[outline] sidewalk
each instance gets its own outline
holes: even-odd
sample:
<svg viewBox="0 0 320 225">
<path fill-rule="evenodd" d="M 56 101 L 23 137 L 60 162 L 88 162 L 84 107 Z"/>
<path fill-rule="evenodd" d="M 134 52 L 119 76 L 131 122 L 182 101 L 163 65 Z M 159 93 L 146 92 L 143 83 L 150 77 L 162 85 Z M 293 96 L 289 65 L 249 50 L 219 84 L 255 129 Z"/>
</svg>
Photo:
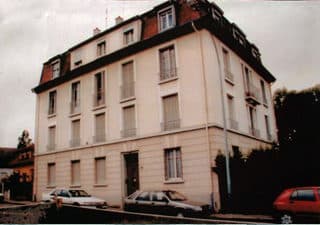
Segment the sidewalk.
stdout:
<svg viewBox="0 0 320 225">
<path fill-rule="evenodd" d="M 236 220 L 251 221 L 258 221 L 269 222 L 273 222 L 274 220 L 274 218 L 270 215 L 256 215 L 238 214 L 231 214 L 233 213 L 221 214 L 217 213 L 212 215 L 211 218 L 216 219 Z"/>
</svg>

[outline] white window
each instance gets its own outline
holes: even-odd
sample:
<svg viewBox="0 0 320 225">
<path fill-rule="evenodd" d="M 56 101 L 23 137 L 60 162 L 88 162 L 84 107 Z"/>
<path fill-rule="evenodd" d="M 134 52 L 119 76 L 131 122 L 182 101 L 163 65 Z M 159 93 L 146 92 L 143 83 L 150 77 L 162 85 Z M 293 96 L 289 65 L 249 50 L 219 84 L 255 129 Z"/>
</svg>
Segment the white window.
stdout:
<svg viewBox="0 0 320 225">
<path fill-rule="evenodd" d="M 175 26 L 175 17 L 174 8 L 172 7 L 169 8 L 164 10 L 160 12 L 159 11 L 158 18 L 159 30 L 160 32 L 171 28 Z"/>
<path fill-rule="evenodd" d="M 56 172 L 55 163 L 49 163 L 47 168 L 48 170 L 47 176 L 48 174 L 47 185 L 50 186 L 55 186 L 56 182 Z"/>
<path fill-rule="evenodd" d="M 57 92 L 55 91 L 53 91 L 49 93 L 49 104 L 48 115 L 51 115 L 56 113 L 56 100 Z"/>
<path fill-rule="evenodd" d="M 263 80 L 260 80 L 261 89 L 262 93 L 263 100 L 263 104 L 267 105 L 267 97 L 266 93 L 265 84 Z"/>
<path fill-rule="evenodd" d="M 133 104 L 132 106 L 124 107 L 123 110 L 123 126 L 122 137 L 128 137 L 135 136 L 136 134 L 136 129 L 135 112 L 135 107 Z"/>
<path fill-rule="evenodd" d="M 233 82 L 234 78 L 232 72 L 231 74 L 230 58 L 229 52 L 227 50 L 223 48 L 222 50 L 223 54 L 224 70 L 225 74 L 225 78 L 232 82 Z"/>
<path fill-rule="evenodd" d="M 258 137 L 260 136 L 260 132 L 257 128 L 257 112 L 255 108 L 251 106 L 248 106 L 249 114 L 249 126 L 250 134 L 254 136 Z"/>
<path fill-rule="evenodd" d="M 100 157 L 102 158 L 95 158 L 95 184 L 105 184 L 106 182 L 106 158 L 104 157 Z"/>
<path fill-rule="evenodd" d="M 94 93 L 93 106 L 95 107 L 100 106 L 105 104 L 105 84 L 104 73 L 102 72 L 100 73 L 95 74 L 94 78 L 95 80 L 94 86 L 95 90 Z"/>
<path fill-rule="evenodd" d="M 74 120 L 73 122 L 72 120 L 71 127 L 71 134 L 72 136 L 71 135 L 70 145 L 71 147 L 75 147 L 80 145 L 80 120 Z"/>
<path fill-rule="evenodd" d="M 234 104 L 234 100 L 233 96 L 227 95 L 228 110 L 229 120 L 229 127 L 232 129 L 238 129 L 238 122 L 236 121 L 235 114 Z"/>
<path fill-rule="evenodd" d="M 130 30 L 126 30 L 123 34 L 123 44 L 126 45 L 127 45 L 134 42 L 134 30 L 132 29 L 128 29 Z"/>
<path fill-rule="evenodd" d="M 182 165 L 181 152 L 180 148 L 174 148 L 170 149 L 166 149 L 165 152 L 165 179 L 167 180 L 178 179 L 182 179 Z"/>
<path fill-rule="evenodd" d="M 103 41 L 97 44 L 97 55 L 98 57 L 101 56 L 105 55 L 106 51 L 106 43 L 107 42 Z"/>
<path fill-rule="evenodd" d="M 176 93 L 175 95 L 174 95 L 163 97 L 163 123 L 162 128 L 164 131 L 171 130 L 175 129 L 180 127 L 180 122 L 178 96 Z"/>
<path fill-rule="evenodd" d="M 272 139 L 272 137 L 270 129 L 269 117 L 266 115 L 265 116 L 265 120 L 266 132 L 267 138 L 270 142 Z"/>
<path fill-rule="evenodd" d="M 60 75 L 60 61 L 58 60 L 56 61 L 51 64 L 52 68 L 52 79 L 58 78 Z"/>
<path fill-rule="evenodd" d="M 160 64 L 160 81 L 163 80 L 171 78 L 177 76 L 175 55 L 175 51 L 174 46 L 171 46 L 160 50 L 159 52 Z"/>
<path fill-rule="evenodd" d="M 73 160 L 75 161 L 71 161 L 71 184 L 72 186 L 76 186 L 80 185 L 80 160 Z"/>
<path fill-rule="evenodd" d="M 78 50 L 77 50 L 73 53 L 74 61 L 74 65 L 76 66 L 80 66 L 82 63 L 82 53 L 80 49 Z"/>
<path fill-rule="evenodd" d="M 71 103 L 71 114 L 78 113 L 80 112 L 80 82 L 77 82 L 72 84 Z"/>
<path fill-rule="evenodd" d="M 125 99 L 130 98 L 135 96 L 134 78 L 133 63 L 132 61 L 122 65 L 122 78 L 121 95 L 121 99 Z"/>
<path fill-rule="evenodd" d="M 104 142 L 105 140 L 105 114 L 103 113 L 95 116 L 95 133 L 94 142 Z"/>
<path fill-rule="evenodd" d="M 47 150 L 54 150 L 56 146 L 56 126 L 52 126 L 48 128 L 48 141 Z"/>
</svg>

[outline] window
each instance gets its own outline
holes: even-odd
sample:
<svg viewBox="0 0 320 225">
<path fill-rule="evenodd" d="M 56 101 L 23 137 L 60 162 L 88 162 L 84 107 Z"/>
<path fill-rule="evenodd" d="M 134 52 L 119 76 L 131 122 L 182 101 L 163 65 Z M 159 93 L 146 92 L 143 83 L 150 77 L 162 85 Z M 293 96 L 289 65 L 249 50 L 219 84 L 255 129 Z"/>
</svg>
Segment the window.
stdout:
<svg viewBox="0 0 320 225">
<path fill-rule="evenodd" d="M 136 134 L 136 129 L 135 112 L 135 107 L 133 104 L 132 106 L 124 107 L 123 110 L 123 126 L 122 137 L 128 137 L 135 136 Z"/>
<path fill-rule="evenodd" d="M 260 80 L 261 90 L 262 91 L 263 103 L 265 105 L 267 105 L 267 97 L 265 88 L 265 84 L 263 80 Z"/>
<path fill-rule="evenodd" d="M 130 29 L 126 31 L 123 33 L 123 44 L 126 45 L 127 45 L 134 42 L 134 30 L 132 29 Z"/>
<path fill-rule="evenodd" d="M 94 107 L 97 107 L 105 104 L 105 94 L 104 90 L 105 88 L 104 73 L 102 72 L 100 73 L 95 74 L 94 78 L 95 80 L 95 84 L 94 103 Z"/>
<path fill-rule="evenodd" d="M 77 83 L 73 83 L 72 86 L 71 103 L 71 114 L 80 113 L 80 82 L 75 82 Z"/>
<path fill-rule="evenodd" d="M 106 182 L 106 161 L 105 157 L 100 157 L 102 158 L 95 158 L 95 183 L 98 184 L 105 184 Z"/>
<path fill-rule="evenodd" d="M 56 61 L 51 64 L 52 68 L 52 79 L 58 78 L 60 75 L 60 61 L 58 60 Z"/>
<path fill-rule="evenodd" d="M 50 186 L 55 186 L 56 182 L 56 176 L 55 176 L 56 174 L 55 163 L 49 163 L 48 166 L 48 176 L 47 185 Z"/>
<path fill-rule="evenodd" d="M 80 185 L 80 160 L 74 160 L 76 161 L 71 161 L 71 184 L 72 186 L 76 186 Z"/>
<path fill-rule="evenodd" d="M 150 196 L 149 192 L 142 192 L 136 199 L 136 200 L 141 201 L 150 201 Z"/>
<path fill-rule="evenodd" d="M 48 128 L 48 141 L 47 150 L 53 150 L 55 149 L 56 137 L 56 126 L 52 126 Z"/>
<path fill-rule="evenodd" d="M 272 139 L 272 138 L 270 130 L 269 118 L 266 114 L 265 116 L 265 122 L 266 130 L 267 138 L 270 142 Z"/>
<path fill-rule="evenodd" d="M 249 126 L 250 134 L 256 137 L 259 137 L 260 136 L 260 132 L 257 128 L 257 113 L 256 109 L 251 106 L 248 106 L 249 114 Z"/>
<path fill-rule="evenodd" d="M 303 201 L 314 201 L 316 200 L 314 192 L 312 189 L 308 189 L 304 190 L 298 190 L 294 191 L 290 197 L 290 200 Z"/>
<path fill-rule="evenodd" d="M 152 195 L 152 201 L 161 202 L 168 202 L 168 200 L 163 192 L 153 192 Z"/>
<path fill-rule="evenodd" d="M 74 63 L 75 66 L 80 66 L 82 63 L 82 53 L 80 49 L 77 50 L 73 53 Z"/>
<path fill-rule="evenodd" d="M 164 10 L 160 12 L 159 12 L 158 16 L 159 32 L 164 31 L 171 28 L 175 26 L 175 20 L 173 7 L 171 7 L 169 8 Z"/>
<path fill-rule="evenodd" d="M 228 121 L 229 119 L 229 125 L 231 129 L 238 129 L 238 123 L 235 118 L 234 100 L 233 96 L 227 95 L 228 111 L 229 117 Z"/>
<path fill-rule="evenodd" d="M 230 57 L 229 52 L 225 49 L 223 48 L 222 50 L 223 54 L 224 70 L 225 74 L 225 78 L 230 81 L 233 82 L 234 78 L 232 73 L 231 72 L 230 61 Z"/>
<path fill-rule="evenodd" d="M 160 81 L 163 80 L 178 76 L 177 75 L 176 70 L 175 51 L 174 46 L 171 46 L 164 49 L 161 49 L 159 53 L 160 53 Z"/>
<path fill-rule="evenodd" d="M 95 116 L 95 131 L 94 142 L 104 142 L 105 140 L 105 114 L 103 113 Z"/>
<path fill-rule="evenodd" d="M 57 92 L 55 91 L 53 91 L 49 93 L 49 104 L 48 115 L 51 115 L 56 113 L 56 100 Z"/>
<path fill-rule="evenodd" d="M 122 78 L 121 95 L 121 99 L 126 99 L 132 97 L 134 97 L 135 93 L 134 84 L 134 78 L 133 67 L 133 63 L 132 61 L 122 65 Z"/>
<path fill-rule="evenodd" d="M 101 56 L 105 55 L 106 51 L 106 43 L 107 42 L 103 41 L 97 44 L 97 55 L 98 57 Z"/>
<path fill-rule="evenodd" d="M 165 178 L 166 180 L 175 179 L 182 179 L 182 165 L 181 152 L 180 148 L 175 148 L 171 149 L 166 149 L 165 152 Z"/>
<path fill-rule="evenodd" d="M 80 145 L 80 120 L 74 120 L 73 122 L 72 120 L 72 124 L 71 127 L 72 125 L 71 136 L 72 134 L 70 144 L 71 147 L 75 147 Z"/>
<path fill-rule="evenodd" d="M 162 128 L 164 131 L 171 130 L 181 127 L 180 126 L 179 106 L 178 101 L 178 96 L 176 93 L 175 95 L 167 96 L 168 97 L 163 97 L 163 121 Z"/>
</svg>

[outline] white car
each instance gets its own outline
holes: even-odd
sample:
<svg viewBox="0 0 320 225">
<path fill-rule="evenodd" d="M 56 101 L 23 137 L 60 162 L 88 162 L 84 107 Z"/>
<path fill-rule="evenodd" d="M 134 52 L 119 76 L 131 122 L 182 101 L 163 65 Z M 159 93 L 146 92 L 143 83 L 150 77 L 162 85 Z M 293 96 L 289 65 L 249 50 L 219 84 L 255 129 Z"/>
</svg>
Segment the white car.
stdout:
<svg viewBox="0 0 320 225">
<path fill-rule="evenodd" d="M 79 189 L 55 189 L 51 191 L 52 192 L 42 194 L 42 201 L 47 202 L 53 202 L 57 199 L 61 199 L 63 204 L 66 204 L 78 206 L 95 206 L 99 208 L 105 208 L 107 207 L 107 203 L 105 200 L 94 197 L 93 197 L 83 190 Z"/>
</svg>

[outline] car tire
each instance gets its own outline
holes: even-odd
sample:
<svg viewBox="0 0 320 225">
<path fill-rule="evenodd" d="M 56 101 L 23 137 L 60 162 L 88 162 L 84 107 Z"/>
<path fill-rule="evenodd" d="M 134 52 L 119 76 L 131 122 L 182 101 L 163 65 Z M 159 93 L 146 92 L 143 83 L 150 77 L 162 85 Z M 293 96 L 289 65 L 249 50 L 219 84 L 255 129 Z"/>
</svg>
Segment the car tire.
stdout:
<svg viewBox="0 0 320 225">
<path fill-rule="evenodd" d="M 294 223 L 292 214 L 285 212 L 284 212 L 280 214 L 279 219 L 279 223 L 282 224 L 290 224 Z"/>
<path fill-rule="evenodd" d="M 177 215 L 178 218 L 184 218 L 184 216 L 183 212 L 178 212 Z"/>
</svg>

